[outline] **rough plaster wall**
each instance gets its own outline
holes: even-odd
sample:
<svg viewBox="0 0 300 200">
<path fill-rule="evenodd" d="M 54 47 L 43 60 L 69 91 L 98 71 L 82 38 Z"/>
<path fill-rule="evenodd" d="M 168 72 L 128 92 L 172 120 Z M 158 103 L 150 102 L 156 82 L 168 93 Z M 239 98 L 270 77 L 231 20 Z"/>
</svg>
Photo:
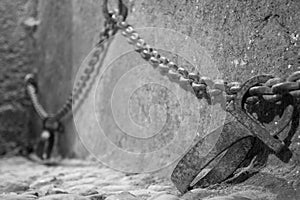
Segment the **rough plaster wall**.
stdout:
<svg viewBox="0 0 300 200">
<path fill-rule="evenodd" d="M 0 86 L 0 155 L 12 150 L 13 147 L 28 146 L 28 138 L 33 137 L 32 133 L 28 131 L 31 121 L 29 118 L 29 113 L 32 112 L 30 108 L 28 99 L 26 97 L 24 86 L 24 78 L 25 74 L 33 70 L 33 60 L 36 54 L 35 48 L 34 29 L 23 24 L 28 18 L 36 16 L 35 7 L 35 1 L 21 0 L 4 0 L 0 2 Z"/>
<path fill-rule="evenodd" d="M 243 81 L 251 76 L 263 73 L 269 73 L 283 77 L 298 69 L 299 63 L 300 6 L 300 2 L 289 0 L 285 1 L 279 0 L 245 1 L 231 0 L 224 1 L 208 0 L 185 1 L 179 0 L 172 1 L 168 0 L 139 0 L 127 2 L 130 8 L 128 21 L 137 28 L 144 27 L 155 27 L 168 28 L 185 34 L 196 40 L 209 54 L 226 81 Z M 49 110 L 55 110 L 64 101 L 71 86 L 71 80 L 75 79 L 77 69 L 96 41 L 103 22 L 100 5 L 101 1 L 91 0 L 53 1 L 42 1 L 41 20 L 40 33 L 41 51 L 43 55 L 40 59 L 42 64 L 40 70 L 40 78 L 41 88 L 46 88 L 42 93 L 43 102 Z M 89 116 L 82 116 L 82 125 L 93 134 L 97 134 L 97 131 L 90 122 Z M 87 155 L 77 139 L 75 145 L 76 154 Z M 108 57 L 119 52 L 118 43 L 113 42 Z M 75 130 L 72 122 L 68 122 L 69 131 Z M 73 132 L 67 132 L 69 136 L 74 139 Z M 297 144 L 293 148 L 300 148 Z"/>
</svg>

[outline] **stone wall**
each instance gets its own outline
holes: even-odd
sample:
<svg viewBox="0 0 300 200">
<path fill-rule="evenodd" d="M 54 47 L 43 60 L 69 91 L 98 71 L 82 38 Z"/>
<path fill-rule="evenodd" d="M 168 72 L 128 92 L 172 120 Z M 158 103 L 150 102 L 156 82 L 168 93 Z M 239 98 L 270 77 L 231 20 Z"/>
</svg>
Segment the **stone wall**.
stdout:
<svg viewBox="0 0 300 200">
<path fill-rule="evenodd" d="M 29 145 L 29 141 L 28 139 L 33 137 L 32 132 L 29 130 L 31 126 L 30 114 L 32 111 L 30 108 L 30 104 L 26 96 L 24 84 L 24 78 L 25 74 L 34 71 L 33 61 L 36 56 L 35 26 L 32 19 L 36 17 L 36 1 L 20 0 L 13 1 L 7 0 L 0 1 L 0 87 L 0 155 L 7 153 L 7 152 L 18 151 Z"/>
</svg>

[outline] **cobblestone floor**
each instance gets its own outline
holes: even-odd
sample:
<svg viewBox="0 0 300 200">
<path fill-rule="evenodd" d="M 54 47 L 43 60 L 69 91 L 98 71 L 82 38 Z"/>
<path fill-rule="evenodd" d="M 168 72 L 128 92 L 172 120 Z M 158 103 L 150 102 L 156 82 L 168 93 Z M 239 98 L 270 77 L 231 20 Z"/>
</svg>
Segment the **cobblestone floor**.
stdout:
<svg viewBox="0 0 300 200">
<path fill-rule="evenodd" d="M 168 178 L 162 178 L 152 174 L 128 174 L 120 172 L 101 166 L 97 163 L 92 161 L 76 160 L 65 160 L 56 166 L 47 166 L 38 164 L 21 157 L 13 157 L 9 158 L 1 158 L 0 163 L 0 200 L 27 200 L 31 199 L 52 200 L 58 200 L 62 199 L 71 200 L 199 200 L 203 199 L 208 200 L 284 200 L 300 200 L 300 184 L 299 167 L 295 166 L 291 166 L 286 168 L 269 168 L 254 176 L 241 184 L 233 185 L 220 185 L 212 187 L 209 189 L 196 189 L 184 195 L 180 195 Z"/>
</svg>

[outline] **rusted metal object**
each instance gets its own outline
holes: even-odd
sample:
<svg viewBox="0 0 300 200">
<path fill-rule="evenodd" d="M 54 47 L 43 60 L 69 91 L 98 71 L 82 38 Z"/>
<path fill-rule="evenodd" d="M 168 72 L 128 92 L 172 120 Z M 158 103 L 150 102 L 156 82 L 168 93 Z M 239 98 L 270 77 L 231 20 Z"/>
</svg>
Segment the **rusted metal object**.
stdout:
<svg viewBox="0 0 300 200">
<path fill-rule="evenodd" d="M 283 99 L 281 105 L 285 109 L 277 125 L 268 129 L 259 121 L 249 114 L 245 108 L 245 104 L 250 89 L 264 83 L 273 78 L 271 75 L 260 75 L 250 79 L 243 84 L 233 100 L 229 104 L 226 109 L 235 119 L 211 133 L 208 137 L 220 133 L 220 137 L 213 148 L 212 147 L 206 155 L 201 152 L 205 152 L 207 144 L 205 143 L 210 140 L 206 138 L 201 140 L 196 143 L 179 162 L 172 174 L 171 179 L 179 191 L 183 193 L 195 187 L 206 187 L 210 185 L 222 182 L 232 175 L 245 159 L 249 153 L 257 137 L 283 161 L 287 161 L 291 156 L 291 152 L 282 141 L 273 137 L 277 135 L 290 124 L 294 114 L 294 102 L 291 96 L 287 96 Z M 210 171 L 197 180 L 195 184 L 191 184 L 200 172 L 205 171 L 205 167 Z M 223 152 L 225 152 L 216 164 L 212 167 L 208 166 Z M 252 92 L 258 89 L 256 87 Z"/>
<path fill-rule="evenodd" d="M 242 126 L 238 123 L 240 122 L 232 121 L 217 129 L 211 133 L 206 138 L 199 141 L 192 147 L 178 163 L 171 176 L 172 181 L 180 192 L 184 193 L 196 186 L 201 187 L 205 187 L 211 184 L 215 184 L 223 181 L 235 171 L 241 162 L 245 159 L 247 152 L 251 149 L 254 137 L 250 136 L 249 130 Z M 215 158 L 226 150 L 228 150 L 221 159 L 217 166 L 213 166 L 211 171 L 203 177 L 193 186 L 191 184 L 198 174 L 206 168 Z M 208 142 L 214 139 L 220 133 L 218 140 L 213 148 L 209 149 L 206 148 Z M 208 154 L 202 153 L 209 150 Z"/>
<path fill-rule="evenodd" d="M 219 183 L 225 180 L 235 172 L 242 162 L 248 155 L 249 154 L 249 150 L 253 147 L 254 138 L 251 136 L 247 137 L 245 137 L 237 141 L 230 146 L 227 150 L 224 155 L 219 161 L 217 165 L 212 168 L 209 172 L 193 185 L 192 188 L 203 187 L 207 187 L 216 183 Z"/>
<path fill-rule="evenodd" d="M 241 89 L 237 94 L 236 99 L 229 104 L 227 111 L 229 112 L 244 126 L 255 136 L 265 143 L 269 148 L 273 150 L 280 159 L 285 160 L 287 156 L 291 155 L 290 150 L 286 148 L 284 142 L 274 138 L 270 133 L 270 131 L 263 127 L 261 123 L 256 119 L 252 116 L 247 113 L 244 107 L 244 101 L 245 97 L 251 88 L 259 84 L 264 83 L 273 78 L 273 76 L 269 75 L 261 75 L 253 77 L 244 83 Z M 286 117 L 290 116 L 290 118 L 283 118 L 279 123 L 281 127 L 279 129 L 286 125 L 289 121 L 291 119 L 292 113 L 288 113 L 284 116 Z M 271 134 L 276 135 L 274 132 Z"/>
</svg>

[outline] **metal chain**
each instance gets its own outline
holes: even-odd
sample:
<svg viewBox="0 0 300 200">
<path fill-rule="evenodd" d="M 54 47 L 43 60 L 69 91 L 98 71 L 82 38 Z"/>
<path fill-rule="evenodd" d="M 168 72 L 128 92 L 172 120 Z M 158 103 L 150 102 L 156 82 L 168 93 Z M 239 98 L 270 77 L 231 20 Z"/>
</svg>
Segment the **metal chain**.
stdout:
<svg viewBox="0 0 300 200">
<path fill-rule="evenodd" d="M 217 80 L 213 81 L 208 77 L 200 77 L 199 73 L 189 72 L 184 68 L 179 66 L 174 62 L 163 56 L 159 54 L 157 50 L 146 43 L 133 28 L 133 27 L 123 20 L 121 16 L 113 15 L 112 17 L 116 22 L 117 26 L 122 30 L 122 35 L 126 37 L 129 44 L 135 46 L 135 50 L 140 53 L 141 57 L 150 63 L 153 67 L 158 69 L 162 75 L 166 75 L 170 81 L 178 83 L 183 89 L 187 90 L 191 87 L 197 98 L 205 98 L 209 104 L 215 104 L 223 98 L 216 98 L 222 96 L 226 91 L 226 99 L 230 100 L 234 98 L 234 94 L 241 88 L 241 84 L 237 82 L 227 83 L 222 80 Z"/>
<path fill-rule="evenodd" d="M 123 20 L 122 16 L 113 15 L 112 18 L 116 23 L 118 27 L 122 30 L 122 35 L 127 38 L 128 43 L 134 46 L 136 51 L 140 54 L 142 58 L 149 62 L 153 67 L 158 69 L 162 75 L 166 75 L 170 80 L 170 81 L 178 83 L 183 89 L 187 90 L 190 86 L 198 99 L 205 98 L 209 104 L 214 104 L 219 103 L 224 100 L 218 97 L 223 96 L 225 91 L 225 95 L 226 101 L 229 102 L 235 98 L 236 94 L 241 88 L 241 83 L 237 82 L 232 82 L 228 83 L 221 80 L 212 80 L 208 77 L 201 77 L 199 73 L 189 72 L 184 68 L 179 66 L 167 58 L 159 54 L 157 50 L 146 43 L 133 28 L 133 27 Z M 256 103 L 261 95 L 266 101 L 270 102 L 279 101 L 282 97 L 283 94 L 288 93 L 296 98 L 300 98 L 300 71 L 296 71 L 285 80 L 280 78 L 273 78 L 263 85 L 254 87 L 250 89 L 250 95 L 253 96 L 248 98 L 246 103 Z"/>
<path fill-rule="evenodd" d="M 105 28 L 100 34 L 99 37 L 100 37 L 99 41 L 96 45 L 97 47 L 101 47 L 101 51 L 96 51 L 93 56 L 91 60 L 89 62 L 87 66 L 83 71 L 84 74 L 80 76 L 79 81 L 75 84 L 75 88 L 73 90 L 70 94 L 65 103 L 58 112 L 54 114 L 53 118 L 57 120 L 61 119 L 69 113 L 72 109 L 72 104 L 75 104 L 80 98 L 84 90 L 87 85 L 87 83 L 90 79 L 91 78 L 91 74 L 94 72 L 96 63 L 98 63 L 99 59 L 100 59 L 100 55 L 104 50 L 104 42 L 110 38 L 111 36 L 115 34 L 117 30 L 116 27 L 111 24 L 106 23 Z"/>
<path fill-rule="evenodd" d="M 36 111 L 39 116 L 42 120 L 45 120 L 48 116 L 48 114 L 43 107 L 39 102 L 37 96 L 37 88 L 32 74 L 28 74 L 27 76 L 26 74 L 25 80 L 27 84 L 27 92 Z"/>
<path fill-rule="evenodd" d="M 264 84 L 259 85 L 251 88 L 249 91 L 249 96 L 246 101 L 249 104 L 253 105 L 257 103 L 261 98 L 265 101 L 270 102 L 276 102 L 280 101 L 283 97 L 284 95 L 289 94 L 295 98 L 295 99 L 299 99 L 300 95 L 300 71 L 293 72 L 290 76 L 285 79 L 279 78 L 273 78 L 269 80 Z"/>
<path fill-rule="evenodd" d="M 27 91 L 29 96 L 36 111 L 41 119 L 44 120 L 48 118 L 54 121 L 58 121 L 65 117 L 72 109 L 72 105 L 75 105 L 80 98 L 87 84 L 91 77 L 91 74 L 94 72 L 96 63 L 100 60 L 100 55 L 104 50 L 104 43 L 117 32 L 118 27 L 114 26 L 116 24 L 108 23 L 106 21 L 104 30 L 100 33 L 99 37 L 100 37 L 99 41 L 96 45 L 100 49 L 97 51 L 95 51 L 92 58 L 88 63 L 87 68 L 83 69 L 83 73 L 80 77 L 78 81 L 72 91 L 69 95 L 66 101 L 60 109 L 56 113 L 52 114 L 47 113 L 41 104 L 39 103 L 37 95 L 37 86 L 34 80 L 33 75 L 30 74 L 25 77 L 25 79 L 27 86 Z"/>
</svg>

